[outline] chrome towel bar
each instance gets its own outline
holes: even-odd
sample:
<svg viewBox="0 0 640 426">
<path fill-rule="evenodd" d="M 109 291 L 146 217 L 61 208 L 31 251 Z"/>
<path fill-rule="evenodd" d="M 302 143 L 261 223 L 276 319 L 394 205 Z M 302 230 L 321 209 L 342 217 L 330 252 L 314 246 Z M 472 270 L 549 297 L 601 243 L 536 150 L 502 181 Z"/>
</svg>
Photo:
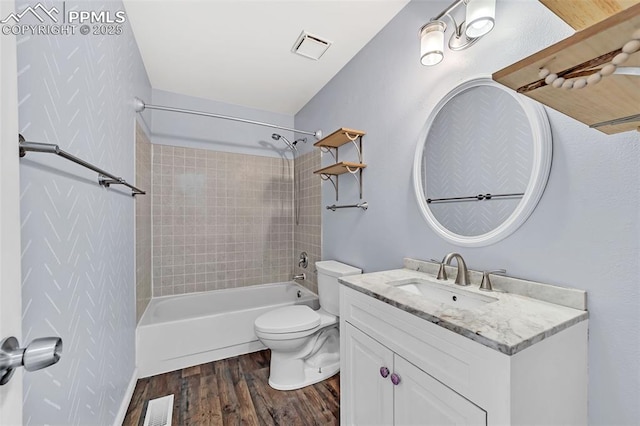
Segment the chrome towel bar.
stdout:
<svg viewBox="0 0 640 426">
<path fill-rule="evenodd" d="M 480 194 L 472 196 L 459 197 L 439 198 L 429 198 L 425 200 L 429 204 L 433 203 L 446 202 L 469 201 L 474 201 L 489 200 L 499 198 L 518 198 L 524 196 L 524 193 L 516 193 L 496 194 L 492 194 L 489 193 L 485 194 Z"/>
<path fill-rule="evenodd" d="M 55 144 L 32 142 L 27 142 L 21 134 L 18 135 L 19 145 L 19 153 L 20 157 L 24 157 L 27 152 L 38 152 L 55 154 L 91 170 L 99 174 L 98 179 L 98 184 L 105 187 L 112 185 L 124 185 L 128 187 L 132 190 L 132 196 L 139 195 L 146 195 L 144 191 L 128 183 L 123 179 L 101 169 L 92 164 L 85 161 L 61 149 Z"/>
<path fill-rule="evenodd" d="M 337 209 L 350 208 L 359 208 L 366 211 L 368 208 L 368 203 L 366 202 L 362 202 L 362 203 L 350 205 L 338 205 L 334 204 L 326 207 L 327 210 L 336 211 Z"/>
</svg>

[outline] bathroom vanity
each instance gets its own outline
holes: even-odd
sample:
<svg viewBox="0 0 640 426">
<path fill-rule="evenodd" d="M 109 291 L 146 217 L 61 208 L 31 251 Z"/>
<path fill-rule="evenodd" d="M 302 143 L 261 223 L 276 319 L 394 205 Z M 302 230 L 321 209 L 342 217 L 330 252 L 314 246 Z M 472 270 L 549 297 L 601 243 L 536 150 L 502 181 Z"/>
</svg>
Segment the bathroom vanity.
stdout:
<svg viewBox="0 0 640 426">
<path fill-rule="evenodd" d="M 340 324 L 341 328 L 341 424 L 346 425 L 405 425 L 409 424 L 432 425 L 587 424 L 587 341 L 588 317 L 585 292 L 506 277 L 492 277 L 494 292 L 485 292 L 478 289 L 482 273 L 470 271 L 471 285 L 466 287 L 455 285 L 452 280 L 435 280 L 439 264 L 405 259 L 405 268 L 341 278 Z M 448 268 L 449 276 L 455 276 L 455 268 Z"/>
</svg>

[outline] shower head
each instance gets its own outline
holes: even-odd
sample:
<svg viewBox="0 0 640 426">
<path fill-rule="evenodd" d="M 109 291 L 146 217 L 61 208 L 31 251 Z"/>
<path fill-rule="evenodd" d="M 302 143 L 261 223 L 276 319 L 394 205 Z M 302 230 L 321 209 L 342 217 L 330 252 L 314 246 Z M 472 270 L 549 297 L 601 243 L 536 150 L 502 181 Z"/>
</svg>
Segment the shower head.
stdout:
<svg viewBox="0 0 640 426">
<path fill-rule="evenodd" d="M 288 147 L 290 149 L 297 152 L 297 149 L 294 144 L 296 143 L 294 143 L 292 144 L 287 138 L 279 134 L 275 133 L 272 134 L 272 139 L 276 140 L 280 140 L 282 138 L 285 143 Z"/>
</svg>

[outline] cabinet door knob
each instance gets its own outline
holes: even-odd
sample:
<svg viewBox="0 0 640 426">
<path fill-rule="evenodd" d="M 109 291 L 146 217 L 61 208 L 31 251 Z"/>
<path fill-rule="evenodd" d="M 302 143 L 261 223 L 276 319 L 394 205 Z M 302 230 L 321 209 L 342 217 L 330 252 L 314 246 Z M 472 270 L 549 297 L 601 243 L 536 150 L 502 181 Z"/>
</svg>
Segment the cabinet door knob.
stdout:
<svg viewBox="0 0 640 426">
<path fill-rule="evenodd" d="M 391 373 L 391 381 L 393 384 L 394 385 L 398 385 L 401 381 L 400 376 L 396 375 L 398 374 L 393 373 L 392 375 Z"/>
<path fill-rule="evenodd" d="M 386 367 L 381 367 L 380 370 L 380 374 L 383 378 L 387 378 L 388 377 L 390 372 L 388 368 Z"/>
</svg>

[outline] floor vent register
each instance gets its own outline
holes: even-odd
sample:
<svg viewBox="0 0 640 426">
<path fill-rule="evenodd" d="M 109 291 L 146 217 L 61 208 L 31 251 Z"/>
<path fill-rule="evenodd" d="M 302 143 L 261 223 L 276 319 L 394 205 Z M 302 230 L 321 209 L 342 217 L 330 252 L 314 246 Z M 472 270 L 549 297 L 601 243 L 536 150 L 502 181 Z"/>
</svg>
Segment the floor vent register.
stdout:
<svg viewBox="0 0 640 426">
<path fill-rule="evenodd" d="M 172 422 L 171 423 L 173 409 L 174 395 L 170 395 L 154 399 L 149 401 L 145 417 L 144 426 L 171 426 Z"/>
</svg>

